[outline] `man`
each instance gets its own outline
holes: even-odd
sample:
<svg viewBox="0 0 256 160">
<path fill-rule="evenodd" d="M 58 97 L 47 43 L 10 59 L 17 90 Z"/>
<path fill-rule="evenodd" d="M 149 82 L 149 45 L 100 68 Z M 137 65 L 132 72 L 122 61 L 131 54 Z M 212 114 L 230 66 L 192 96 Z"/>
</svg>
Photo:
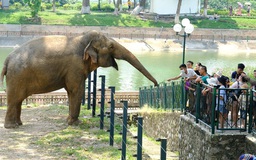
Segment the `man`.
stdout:
<svg viewBox="0 0 256 160">
<path fill-rule="evenodd" d="M 243 63 L 239 63 L 237 69 L 237 71 L 232 72 L 231 77 L 231 81 L 234 82 L 238 79 L 241 74 L 245 72 L 244 71 L 245 65 Z"/>
<path fill-rule="evenodd" d="M 209 77 L 207 73 L 207 67 L 203 65 L 201 67 L 200 65 L 199 72 L 201 77 L 198 77 L 196 80 L 196 82 L 208 84 L 207 80 Z"/>
<path fill-rule="evenodd" d="M 172 78 L 170 78 L 166 81 L 176 80 L 182 77 L 186 79 L 184 80 L 192 80 L 197 78 L 197 74 L 195 73 L 193 69 L 189 68 L 186 68 L 188 67 L 184 64 L 181 64 L 179 67 L 181 71 L 180 75 L 177 76 Z"/>
<path fill-rule="evenodd" d="M 195 64 L 191 61 L 187 61 L 187 65 L 186 63 L 187 68 L 189 68 L 193 69 L 193 64 Z"/>
<path fill-rule="evenodd" d="M 186 104 L 188 104 L 188 111 L 190 112 L 194 112 L 195 110 L 194 104 L 195 102 L 194 93 L 194 89 L 191 85 L 190 83 L 192 79 L 193 80 L 197 78 L 197 75 L 192 68 L 188 68 L 185 64 L 181 64 L 179 67 L 181 71 L 180 75 L 173 78 L 170 78 L 166 81 L 176 80 L 182 77 L 185 78 L 186 83 L 185 84 L 185 88 L 187 96 Z"/>
</svg>

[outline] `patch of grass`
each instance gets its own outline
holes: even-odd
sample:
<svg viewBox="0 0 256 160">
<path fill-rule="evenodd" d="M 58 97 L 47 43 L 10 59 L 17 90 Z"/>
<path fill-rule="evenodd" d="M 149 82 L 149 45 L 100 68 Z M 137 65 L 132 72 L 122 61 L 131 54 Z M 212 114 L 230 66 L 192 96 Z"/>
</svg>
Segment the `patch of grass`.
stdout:
<svg viewBox="0 0 256 160">
<path fill-rule="evenodd" d="M 104 122 L 105 129 L 101 131 L 99 127 L 100 121 L 99 117 L 91 117 L 91 110 L 87 110 L 87 107 L 83 106 L 81 110 L 80 116 L 80 120 L 83 122 L 77 126 L 69 126 L 64 129 L 49 133 L 36 141 L 36 143 L 39 147 L 43 148 L 49 152 L 49 155 L 53 153 L 61 159 L 67 159 L 71 157 L 78 159 L 104 159 L 115 160 L 121 158 L 121 153 L 118 149 L 121 145 L 122 139 L 121 135 L 117 134 L 121 131 L 120 123 L 120 119 L 115 116 L 115 124 L 114 147 L 109 146 L 109 132 L 106 132 L 106 129 L 109 128 L 109 119 L 106 118 Z M 127 159 L 135 159 L 132 155 L 136 153 L 136 142 L 133 138 L 128 136 L 127 139 Z M 54 112 L 59 112 L 63 106 L 52 106 L 50 110 L 58 110 Z M 99 113 L 99 107 L 97 107 L 96 113 Z"/>
<path fill-rule="evenodd" d="M 109 26 L 132 27 L 160 27 L 169 28 L 173 27 L 174 23 L 172 22 L 162 22 L 160 21 L 156 22 L 153 20 L 144 20 L 136 16 L 132 16 L 127 13 L 122 13 L 117 16 L 110 12 L 100 12 L 94 11 L 89 14 L 80 14 L 80 10 L 64 10 L 59 8 L 56 12 L 52 12 L 51 10 L 47 10 L 39 12 L 39 15 L 41 19 L 41 22 L 35 22 L 30 19 L 30 12 L 29 8 L 23 8 L 19 10 L 12 9 L 6 10 L 0 10 L 0 23 L 7 24 L 33 24 L 56 25 L 83 26 Z M 256 17 L 232 17 L 222 16 L 217 21 L 211 20 L 207 18 L 197 17 L 188 17 L 193 25 L 197 28 L 228 29 L 256 29 Z M 185 17 L 180 17 L 181 20 Z"/>
</svg>

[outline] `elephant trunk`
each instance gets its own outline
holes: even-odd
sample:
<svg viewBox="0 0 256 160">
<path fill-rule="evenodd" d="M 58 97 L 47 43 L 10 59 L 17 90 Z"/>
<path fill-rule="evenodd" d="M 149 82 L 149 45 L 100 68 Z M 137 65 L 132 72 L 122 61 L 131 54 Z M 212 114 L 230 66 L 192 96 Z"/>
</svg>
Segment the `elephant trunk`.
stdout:
<svg viewBox="0 0 256 160">
<path fill-rule="evenodd" d="M 127 51 L 122 52 L 122 54 L 115 55 L 114 57 L 117 59 L 122 59 L 128 62 L 138 70 L 146 77 L 151 81 L 153 82 L 155 86 L 158 86 L 158 84 L 156 80 L 145 68 L 140 62 L 131 52 L 126 49 L 125 50 Z"/>
</svg>

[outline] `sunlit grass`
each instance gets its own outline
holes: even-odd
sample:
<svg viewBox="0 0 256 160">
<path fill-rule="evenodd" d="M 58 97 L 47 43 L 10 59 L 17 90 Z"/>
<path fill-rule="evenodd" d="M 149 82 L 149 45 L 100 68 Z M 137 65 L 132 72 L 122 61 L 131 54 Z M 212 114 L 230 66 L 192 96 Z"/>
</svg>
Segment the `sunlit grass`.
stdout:
<svg viewBox="0 0 256 160">
<path fill-rule="evenodd" d="M 132 16 L 127 13 L 122 13 L 117 16 L 110 12 L 98 12 L 94 11 L 89 14 L 81 14 L 79 10 L 67 10 L 59 9 L 55 12 L 50 10 L 42 11 L 38 12 L 42 22 L 35 22 L 31 21 L 30 17 L 30 12 L 29 8 L 24 8 L 20 10 L 11 10 L 13 9 L 5 10 L 0 10 L 0 23 L 5 24 L 32 24 L 55 25 L 83 26 L 109 26 L 132 27 L 157 27 L 172 28 L 175 22 L 167 22 L 169 23 L 158 21 L 157 23 L 153 20 L 144 20 L 137 16 Z M 197 28 L 227 29 L 256 29 L 256 18 L 252 17 L 220 17 L 217 21 L 206 18 L 188 17 L 193 25 Z M 180 17 L 181 19 L 185 17 Z"/>
</svg>

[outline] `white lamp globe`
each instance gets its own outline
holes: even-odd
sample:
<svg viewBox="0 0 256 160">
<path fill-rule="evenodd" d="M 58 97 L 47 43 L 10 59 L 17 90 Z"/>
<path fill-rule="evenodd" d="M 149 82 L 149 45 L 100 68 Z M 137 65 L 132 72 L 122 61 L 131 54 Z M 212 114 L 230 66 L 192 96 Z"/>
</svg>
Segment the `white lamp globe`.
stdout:
<svg viewBox="0 0 256 160">
<path fill-rule="evenodd" d="M 182 21 L 182 25 L 185 27 L 190 24 L 190 20 L 188 18 L 184 18 Z"/>
<path fill-rule="evenodd" d="M 176 32 L 180 32 L 182 30 L 182 26 L 180 24 L 176 24 L 173 26 L 173 30 Z"/>
<path fill-rule="evenodd" d="M 185 28 L 184 31 L 189 34 L 191 34 L 194 30 L 194 26 L 192 24 L 188 24 Z"/>
</svg>

